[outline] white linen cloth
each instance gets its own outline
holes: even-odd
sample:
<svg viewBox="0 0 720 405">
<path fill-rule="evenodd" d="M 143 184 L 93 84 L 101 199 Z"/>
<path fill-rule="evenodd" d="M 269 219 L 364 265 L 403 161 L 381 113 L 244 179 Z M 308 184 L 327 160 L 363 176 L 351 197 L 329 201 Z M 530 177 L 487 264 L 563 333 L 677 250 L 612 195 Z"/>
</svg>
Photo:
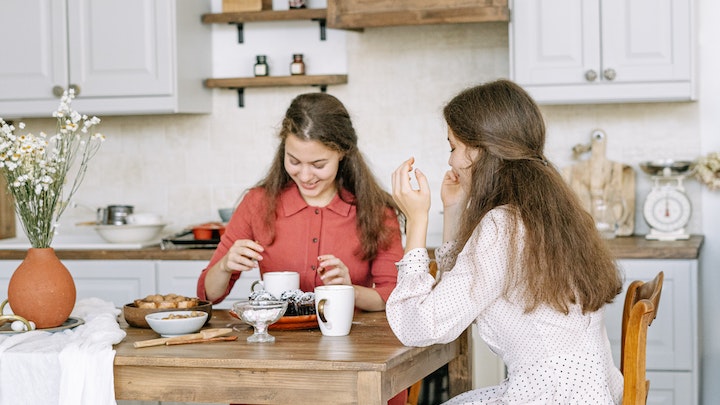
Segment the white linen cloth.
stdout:
<svg viewBox="0 0 720 405">
<path fill-rule="evenodd" d="M 52 333 L 44 331 L 34 331 L 8 335 L 0 335 L 0 405 L 52 405 L 116 405 L 114 392 L 113 365 L 115 353 L 112 346 L 122 341 L 126 334 L 119 326 L 117 320 L 120 310 L 111 303 L 97 298 L 80 299 L 76 304 L 71 316 L 83 319 L 85 323 L 75 328 Z"/>
</svg>

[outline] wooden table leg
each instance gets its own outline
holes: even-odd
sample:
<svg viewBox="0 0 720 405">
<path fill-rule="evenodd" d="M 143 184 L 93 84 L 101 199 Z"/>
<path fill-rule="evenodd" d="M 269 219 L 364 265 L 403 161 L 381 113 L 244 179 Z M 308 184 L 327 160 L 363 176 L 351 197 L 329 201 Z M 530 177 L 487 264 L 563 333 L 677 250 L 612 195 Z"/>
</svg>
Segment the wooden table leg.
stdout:
<svg viewBox="0 0 720 405">
<path fill-rule="evenodd" d="M 449 393 L 451 398 L 472 389 L 472 325 L 464 331 L 459 338 L 460 348 L 460 354 L 450 362 L 448 366 L 449 382 Z"/>
<path fill-rule="evenodd" d="M 357 384 L 357 396 L 358 404 L 378 405 L 382 405 L 382 388 L 381 373 L 379 372 L 362 371 L 358 373 Z"/>
</svg>

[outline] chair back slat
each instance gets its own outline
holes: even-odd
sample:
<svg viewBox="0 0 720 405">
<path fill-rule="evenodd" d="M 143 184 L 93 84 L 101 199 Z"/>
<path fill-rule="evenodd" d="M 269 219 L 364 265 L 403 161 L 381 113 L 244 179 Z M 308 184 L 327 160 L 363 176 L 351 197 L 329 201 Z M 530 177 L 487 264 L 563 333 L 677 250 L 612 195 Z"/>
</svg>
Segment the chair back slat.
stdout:
<svg viewBox="0 0 720 405">
<path fill-rule="evenodd" d="M 649 326 L 656 317 L 660 299 L 664 277 L 662 270 L 651 282 L 633 281 L 628 288 L 625 299 L 622 323 L 621 354 L 621 364 L 620 369 L 624 377 L 624 384 L 623 405 L 645 405 L 650 382 L 646 380 L 646 359 L 647 331 Z"/>
</svg>

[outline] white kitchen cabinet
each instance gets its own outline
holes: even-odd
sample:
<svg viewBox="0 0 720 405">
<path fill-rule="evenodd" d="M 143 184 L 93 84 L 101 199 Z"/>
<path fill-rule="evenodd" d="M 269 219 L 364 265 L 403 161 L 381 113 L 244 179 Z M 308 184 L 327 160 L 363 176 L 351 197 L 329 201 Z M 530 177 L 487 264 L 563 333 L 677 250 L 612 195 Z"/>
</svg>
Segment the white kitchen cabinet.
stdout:
<svg viewBox="0 0 720 405">
<path fill-rule="evenodd" d="M 0 114 L 3 118 L 49 116 L 56 109 L 63 89 L 76 88 L 75 109 L 86 114 L 115 115 L 179 113 L 205 113 L 211 111 L 211 92 L 202 85 L 202 80 L 211 73 L 211 30 L 200 22 L 200 16 L 210 8 L 208 0 L 127 0 L 123 1 L 101 0 L 6 0 L 0 3 L 0 13 L 4 18 L 0 28 L 0 41 L 5 57 L 0 65 Z"/>
<path fill-rule="evenodd" d="M 119 260 L 115 261 L 99 260 L 62 260 L 63 264 L 67 267 L 74 279 L 77 293 L 77 299 L 96 297 L 112 302 L 118 309 L 140 297 L 156 293 L 155 262 L 150 260 Z M 2 260 L 0 264 L 0 300 L 6 298 L 8 283 L 14 271 L 20 264 L 21 260 Z"/>
<path fill-rule="evenodd" d="M 175 261 L 167 260 L 157 261 L 158 287 L 158 292 L 164 294 L 170 293 L 170 292 L 188 296 L 197 296 L 197 291 L 196 289 L 198 277 L 203 269 L 208 265 L 208 261 L 197 261 L 179 260 Z M 249 271 L 244 272 L 235 284 L 229 296 L 219 304 L 213 305 L 213 308 L 229 309 L 235 301 L 248 298 L 250 294 L 250 289 L 253 282 L 259 280 L 259 271 L 257 268 Z"/>
<path fill-rule="evenodd" d="M 699 387 L 698 294 L 698 260 L 654 259 L 625 259 L 619 261 L 619 265 L 625 272 L 625 290 L 632 280 L 651 280 L 660 271 L 664 271 L 664 282 L 657 316 L 648 330 L 646 367 L 650 386 L 647 404 L 682 405 L 698 404 Z M 620 294 L 606 310 L 606 320 L 608 335 L 612 346 L 615 365 L 620 365 L 621 324 L 624 301 L 624 294 Z"/>
<path fill-rule="evenodd" d="M 693 62 L 693 0 L 511 0 L 510 44 L 510 77 L 530 93 L 539 104 L 550 104 L 668 101 L 688 101 L 696 98 Z"/>
</svg>

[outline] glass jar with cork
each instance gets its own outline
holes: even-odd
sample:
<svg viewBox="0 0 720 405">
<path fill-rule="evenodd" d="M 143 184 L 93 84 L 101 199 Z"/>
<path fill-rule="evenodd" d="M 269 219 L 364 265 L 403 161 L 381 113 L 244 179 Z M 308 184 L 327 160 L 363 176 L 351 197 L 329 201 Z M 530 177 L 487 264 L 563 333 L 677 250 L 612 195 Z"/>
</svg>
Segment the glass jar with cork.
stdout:
<svg viewBox="0 0 720 405">
<path fill-rule="evenodd" d="M 305 75 L 305 64 L 303 60 L 303 54 L 293 54 L 293 60 L 290 65 L 290 71 L 291 75 Z"/>
</svg>

